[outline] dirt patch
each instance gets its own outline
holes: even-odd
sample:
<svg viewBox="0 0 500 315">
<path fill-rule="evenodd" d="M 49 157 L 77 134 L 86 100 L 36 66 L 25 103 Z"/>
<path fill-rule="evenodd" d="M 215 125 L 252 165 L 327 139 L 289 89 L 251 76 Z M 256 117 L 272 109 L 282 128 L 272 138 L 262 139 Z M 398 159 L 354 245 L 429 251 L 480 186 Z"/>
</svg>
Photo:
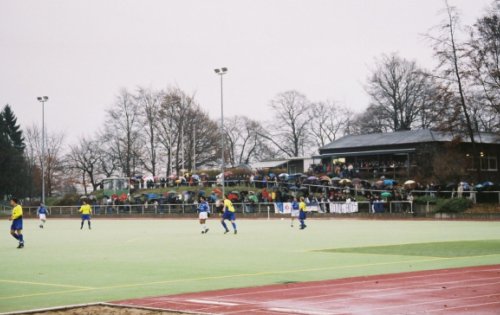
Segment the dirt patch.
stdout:
<svg viewBox="0 0 500 315">
<path fill-rule="evenodd" d="M 73 308 L 56 310 L 45 311 L 41 312 L 29 313 L 31 315 L 100 315 L 104 314 L 109 315 L 173 315 L 171 314 L 180 315 L 187 313 L 150 310 L 146 309 L 123 307 L 116 307 L 104 305 L 96 305 L 94 306 L 77 307 Z"/>
</svg>

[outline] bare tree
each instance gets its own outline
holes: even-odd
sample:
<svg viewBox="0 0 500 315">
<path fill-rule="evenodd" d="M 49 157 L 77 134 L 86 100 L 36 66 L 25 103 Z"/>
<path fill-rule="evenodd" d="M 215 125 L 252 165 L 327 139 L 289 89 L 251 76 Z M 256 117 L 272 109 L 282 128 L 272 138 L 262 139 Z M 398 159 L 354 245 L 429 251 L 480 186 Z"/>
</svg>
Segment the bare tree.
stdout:
<svg viewBox="0 0 500 315">
<path fill-rule="evenodd" d="M 431 100 L 428 96 L 429 92 L 433 90 L 429 88 L 429 76 L 421 69 L 417 66 L 415 61 L 409 61 L 400 57 L 396 53 L 389 56 L 385 55 L 378 62 L 369 79 L 366 89 L 371 98 L 371 105 L 377 107 L 379 111 L 384 112 L 391 130 L 410 130 L 417 122 L 421 111 L 426 105 L 426 101 Z"/>
<path fill-rule="evenodd" d="M 356 115 L 351 124 L 349 129 L 350 134 L 360 134 L 381 133 L 388 132 L 393 130 L 391 125 L 387 122 L 391 120 L 390 119 L 385 111 L 380 110 L 379 106 L 370 105 L 363 113 Z"/>
<path fill-rule="evenodd" d="M 218 161 L 220 156 L 220 130 L 217 123 L 215 121 L 211 120 L 207 113 L 202 110 L 196 102 L 188 110 L 184 119 L 185 121 L 185 134 L 184 157 L 185 155 L 187 169 L 194 170 L 203 165 L 212 165 Z"/>
<path fill-rule="evenodd" d="M 159 145 L 157 132 L 160 107 L 161 102 L 163 101 L 164 95 L 164 91 L 154 91 L 150 89 L 143 88 L 139 88 L 135 100 L 138 104 L 145 137 L 145 142 L 147 149 L 141 160 L 142 164 L 146 171 L 150 172 L 153 176 L 157 176 L 158 152 L 158 147 Z"/>
<path fill-rule="evenodd" d="M 64 139 L 64 134 L 60 133 L 46 133 L 45 138 L 45 155 L 42 154 L 42 136 L 41 129 L 36 125 L 26 128 L 26 139 L 30 154 L 35 155 L 29 159 L 36 162 L 38 167 L 41 169 L 42 161 L 43 160 L 45 171 L 45 186 L 47 191 L 47 195 L 50 197 L 55 190 L 62 188 L 60 184 L 64 169 L 63 156 L 63 150 L 62 150 Z"/>
<path fill-rule="evenodd" d="M 170 88 L 165 94 L 158 113 L 159 117 L 157 127 L 158 140 L 166 152 L 167 158 L 167 176 L 173 173 L 171 168 L 174 167 L 178 175 L 181 169 L 189 169 L 193 170 L 199 166 L 209 164 L 215 162 L 220 154 L 216 153 L 220 149 L 217 139 L 220 139 L 220 134 L 216 123 L 209 118 L 208 114 L 202 111 L 195 99 L 193 95 L 189 95 L 178 88 Z"/>
<path fill-rule="evenodd" d="M 308 127 L 308 111 L 310 104 L 306 96 L 296 91 L 292 90 L 278 94 L 271 102 L 269 106 L 273 110 L 275 118 L 274 118 L 272 130 L 269 130 L 269 133 L 259 132 L 259 135 L 267 139 L 284 154 L 289 157 L 297 157 L 305 154 L 305 147 L 309 145 L 310 137 Z"/>
<path fill-rule="evenodd" d="M 267 146 L 266 141 L 260 134 L 260 132 L 263 128 L 260 122 L 251 119 L 245 116 L 236 116 L 226 119 L 225 131 L 227 142 L 226 140 L 230 163 L 233 167 L 242 164 L 248 164 L 253 161 L 267 157 L 265 152 L 269 151 L 263 147 Z"/>
<path fill-rule="evenodd" d="M 317 146 L 322 147 L 335 140 L 340 135 L 344 134 L 349 126 L 351 119 L 352 113 L 347 110 L 330 101 L 320 102 L 312 103 L 308 113 L 309 117 L 309 130 L 317 145 Z"/>
<path fill-rule="evenodd" d="M 70 152 L 66 158 L 69 167 L 78 171 L 82 176 L 82 185 L 87 195 L 87 183 L 91 183 L 93 191 L 96 191 L 100 184 L 99 176 L 103 176 L 99 172 L 99 167 L 104 155 L 103 151 L 95 140 L 89 140 L 85 138 L 81 138 L 78 144 L 70 146 Z"/>
<path fill-rule="evenodd" d="M 479 18 L 471 29 L 467 56 L 472 85 L 475 91 L 473 104 L 477 105 L 475 109 L 472 109 L 473 113 L 480 116 L 476 118 L 473 114 L 476 126 L 480 124 L 483 126 L 477 126 L 486 131 L 494 132 L 500 130 L 500 25 L 500 8 L 498 4 L 492 6 L 483 17 Z"/>
<path fill-rule="evenodd" d="M 119 163 L 121 169 L 125 176 L 130 177 L 134 175 L 137 166 L 141 160 L 141 153 L 142 145 L 140 142 L 140 112 L 139 107 L 133 96 L 126 89 L 122 89 L 117 97 L 114 105 L 107 110 L 108 118 L 106 122 L 105 135 L 104 137 L 108 144 L 110 150 L 116 158 Z"/>
<path fill-rule="evenodd" d="M 474 134 L 474 128 L 473 121 L 470 116 L 469 107 L 466 95 L 466 85 L 467 71 L 466 60 L 467 52 L 465 44 L 459 42 L 457 36 L 460 29 L 459 15 L 455 7 L 450 6 L 447 0 L 445 0 L 445 18 L 438 27 L 439 32 L 437 36 L 427 35 L 432 42 L 435 55 L 439 62 L 438 70 L 440 70 L 442 79 L 450 83 L 448 86 L 452 88 L 454 87 L 457 94 L 458 103 L 461 108 L 464 119 L 466 132 L 471 141 L 474 153 L 476 152 L 476 144 Z"/>
</svg>

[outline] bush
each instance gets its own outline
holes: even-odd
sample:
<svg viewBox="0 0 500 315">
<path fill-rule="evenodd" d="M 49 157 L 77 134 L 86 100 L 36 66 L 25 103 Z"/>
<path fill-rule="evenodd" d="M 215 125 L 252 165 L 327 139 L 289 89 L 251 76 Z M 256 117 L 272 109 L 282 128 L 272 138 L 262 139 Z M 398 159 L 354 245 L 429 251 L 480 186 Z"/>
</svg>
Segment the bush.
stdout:
<svg viewBox="0 0 500 315">
<path fill-rule="evenodd" d="M 427 196 L 421 196 L 414 199 L 414 201 L 415 204 L 421 204 L 425 205 L 428 203 L 432 205 L 434 205 L 438 203 L 438 201 L 445 201 L 442 199 L 438 199 L 437 197 Z"/>
<path fill-rule="evenodd" d="M 472 207 L 472 203 L 473 204 L 471 200 L 467 199 L 457 198 L 459 199 L 450 199 L 440 200 L 437 202 L 436 209 L 435 213 L 461 213 Z"/>
</svg>

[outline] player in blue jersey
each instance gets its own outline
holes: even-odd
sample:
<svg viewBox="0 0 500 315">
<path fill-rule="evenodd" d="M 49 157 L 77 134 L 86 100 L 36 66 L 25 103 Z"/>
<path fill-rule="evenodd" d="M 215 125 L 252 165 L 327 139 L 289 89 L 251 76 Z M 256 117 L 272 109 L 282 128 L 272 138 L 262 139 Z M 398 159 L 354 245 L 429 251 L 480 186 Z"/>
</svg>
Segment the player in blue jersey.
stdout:
<svg viewBox="0 0 500 315">
<path fill-rule="evenodd" d="M 200 202 L 198 206 L 199 218 L 199 222 L 201 226 L 201 233 L 204 234 L 208 233 L 209 229 L 206 225 L 206 220 L 207 220 L 210 213 L 210 207 L 208 203 L 205 198 L 206 197 L 201 196 L 200 198 Z"/>
<path fill-rule="evenodd" d="M 12 221 L 10 232 L 13 237 L 20 242 L 17 248 L 23 248 L 24 246 L 24 240 L 22 232 L 23 226 L 23 211 L 21 205 L 18 204 L 18 200 L 16 198 L 12 198 L 9 204 L 13 207 L 11 216 L 9 220 Z"/>
<path fill-rule="evenodd" d="M 294 225 L 294 220 L 298 217 L 300 213 L 299 204 L 296 197 L 295 196 L 291 205 L 291 226 L 293 229 Z"/>
<path fill-rule="evenodd" d="M 44 228 L 44 224 L 45 225 L 48 213 L 48 211 L 44 204 L 42 203 L 40 203 L 40 205 L 37 210 L 37 214 L 39 217 L 40 223 L 39 227 L 41 228 Z"/>
</svg>

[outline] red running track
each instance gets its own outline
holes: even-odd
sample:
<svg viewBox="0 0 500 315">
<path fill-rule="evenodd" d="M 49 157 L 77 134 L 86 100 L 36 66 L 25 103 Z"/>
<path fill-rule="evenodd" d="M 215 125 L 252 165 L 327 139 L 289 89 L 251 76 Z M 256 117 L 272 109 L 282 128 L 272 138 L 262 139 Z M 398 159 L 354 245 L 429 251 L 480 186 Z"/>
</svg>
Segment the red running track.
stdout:
<svg viewBox="0 0 500 315">
<path fill-rule="evenodd" d="M 500 265 L 426 271 L 350 278 L 332 280 L 223 290 L 120 301 L 111 303 L 117 305 L 160 309 L 198 314 L 269 314 L 273 315 L 294 314 L 326 315 L 341 314 L 455 314 L 500 314 Z"/>
</svg>

